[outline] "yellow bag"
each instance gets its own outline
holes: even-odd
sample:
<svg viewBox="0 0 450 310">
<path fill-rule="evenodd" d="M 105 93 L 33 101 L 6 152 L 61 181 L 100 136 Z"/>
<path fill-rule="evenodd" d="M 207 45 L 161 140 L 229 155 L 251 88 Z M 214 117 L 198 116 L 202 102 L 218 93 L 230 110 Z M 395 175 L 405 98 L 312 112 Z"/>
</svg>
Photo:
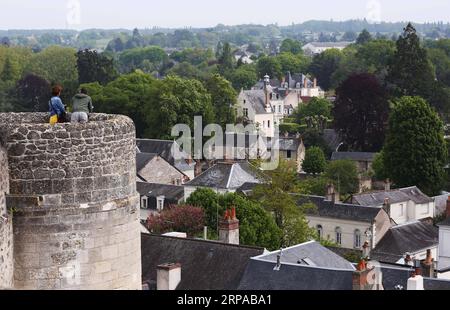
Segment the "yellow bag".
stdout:
<svg viewBox="0 0 450 310">
<path fill-rule="evenodd" d="M 54 124 L 58 123 L 58 116 L 56 115 L 54 115 L 50 117 L 50 124 L 52 125 L 56 125 Z"/>
</svg>

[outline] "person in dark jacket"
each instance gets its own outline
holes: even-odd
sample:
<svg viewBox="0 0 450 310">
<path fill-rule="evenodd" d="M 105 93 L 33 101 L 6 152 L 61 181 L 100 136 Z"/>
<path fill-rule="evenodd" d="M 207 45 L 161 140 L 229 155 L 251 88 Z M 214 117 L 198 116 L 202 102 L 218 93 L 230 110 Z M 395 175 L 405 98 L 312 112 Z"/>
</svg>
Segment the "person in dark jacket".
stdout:
<svg viewBox="0 0 450 310">
<path fill-rule="evenodd" d="M 60 86 L 54 86 L 52 89 L 52 97 L 49 102 L 49 109 L 51 121 L 51 123 L 63 123 L 67 120 L 65 120 L 66 114 L 66 110 L 64 105 L 60 97 L 62 91 L 62 87 Z M 53 120 L 56 116 L 57 120 Z"/>
<path fill-rule="evenodd" d="M 78 94 L 73 97 L 72 101 L 73 105 L 73 109 L 71 118 L 71 122 L 74 123 L 84 123 L 88 122 L 88 114 L 93 112 L 93 106 L 91 97 L 86 93 L 88 93 L 86 89 L 82 88 Z"/>
</svg>

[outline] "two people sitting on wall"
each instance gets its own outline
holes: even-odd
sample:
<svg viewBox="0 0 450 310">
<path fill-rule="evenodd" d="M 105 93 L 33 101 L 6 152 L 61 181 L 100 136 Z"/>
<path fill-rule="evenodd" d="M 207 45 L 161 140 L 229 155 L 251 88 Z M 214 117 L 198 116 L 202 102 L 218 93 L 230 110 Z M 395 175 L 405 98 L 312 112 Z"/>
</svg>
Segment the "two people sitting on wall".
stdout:
<svg viewBox="0 0 450 310">
<path fill-rule="evenodd" d="M 82 88 L 79 93 L 74 96 L 72 100 L 72 105 L 73 109 L 70 122 L 75 123 L 84 123 L 88 122 L 88 114 L 93 112 L 93 106 L 91 97 L 87 93 L 86 89 Z M 67 107 L 63 103 L 60 97 L 62 91 L 62 87 L 58 86 L 54 86 L 52 90 L 52 97 L 49 102 L 50 118 L 50 124 L 63 123 L 68 122 L 67 111 L 66 113 Z"/>
</svg>

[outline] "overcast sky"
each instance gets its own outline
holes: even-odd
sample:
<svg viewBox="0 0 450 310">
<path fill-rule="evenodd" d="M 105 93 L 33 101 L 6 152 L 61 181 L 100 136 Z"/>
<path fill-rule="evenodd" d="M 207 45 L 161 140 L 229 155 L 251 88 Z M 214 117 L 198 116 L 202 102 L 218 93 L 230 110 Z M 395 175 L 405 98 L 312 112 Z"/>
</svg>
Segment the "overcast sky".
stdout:
<svg viewBox="0 0 450 310">
<path fill-rule="evenodd" d="M 438 21 L 450 21 L 450 0 L 285 0 L 281 1 L 263 0 L 119 0 L 0 0 L 0 29 L 63 29 L 67 28 L 76 29 L 99 28 L 143 28 L 156 26 L 165 27 L 207 27 L 214 26 L 220 23 L 230 25 L 246 23 L 267 24 L 276 23 L 283 25 L 302 22 L 313 19 L 328 20 L 343 20 L 361 18 L 378 21 L 413 21 L 417 22 Z"/>
</svg>

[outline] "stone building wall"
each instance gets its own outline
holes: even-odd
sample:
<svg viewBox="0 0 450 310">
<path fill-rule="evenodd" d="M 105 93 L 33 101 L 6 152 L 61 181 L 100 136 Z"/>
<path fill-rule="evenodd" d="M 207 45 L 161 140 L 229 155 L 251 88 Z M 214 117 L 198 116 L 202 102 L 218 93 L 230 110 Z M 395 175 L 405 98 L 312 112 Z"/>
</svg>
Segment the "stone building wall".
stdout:
<svg viewBox="0 0 450 310">
<path fill-rule="evenodd" d="M 13 284 L 13 236 L 11 216 L 6 207 L 6 195 L 9 191 L 8 166 L 6 151 L 3 146 L 2 140 L 0 137 L 0 288 L 12 288 Z"/>
<path fill-rule="evenodd" d="M 0 126 L 8 133 L 6 140 L 8 153 L 11 196 L 7 196 L 7 205 L 15 210 L 13 219 L 14 241 L 14 284 L 16 289 L 141 289 L 139 201 L 135 183 L 135 126 L 128 117 L 99 114 L 92 115 L 88 124 L 60 124 L 49 126 L 46 113 L 0 114 Z"/>
</svg>

